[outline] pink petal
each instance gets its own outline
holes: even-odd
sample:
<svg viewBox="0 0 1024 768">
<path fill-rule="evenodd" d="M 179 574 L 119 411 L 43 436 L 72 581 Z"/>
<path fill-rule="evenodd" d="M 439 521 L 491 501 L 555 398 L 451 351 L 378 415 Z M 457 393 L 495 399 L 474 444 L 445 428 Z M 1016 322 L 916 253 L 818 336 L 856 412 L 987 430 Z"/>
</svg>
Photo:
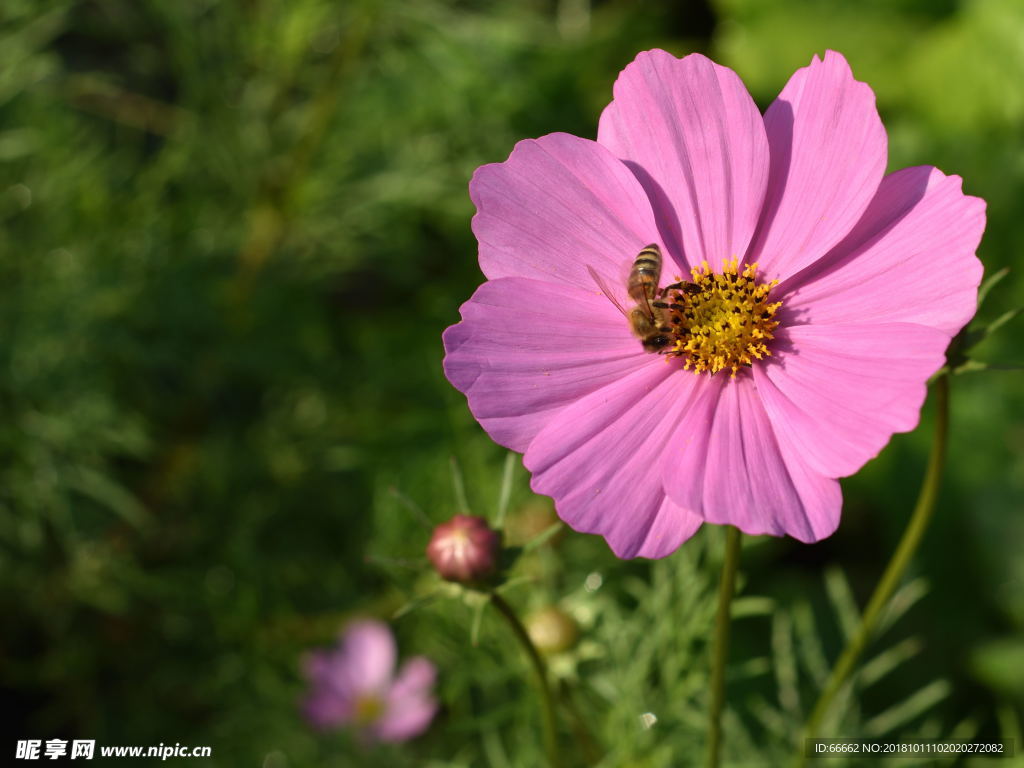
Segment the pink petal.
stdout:
<svg viewBox="0 0 1024 768">
<path fill-rule="evenodd" d="M 801 285 L 786 298 L 785 308 L 806 323 L 848 324 L 910 322 L 941 329 L 949 336 L 955 335 L 973 316 L 983 268 L 974 254 L 985 227 L 985 201 L 962 194 L 959 176 L 947 176 L 933 167 L 923 166 L 900 170 L 886 177 L 860 222 L 843 242 L 820 262 L 790 281 Z"/>
<path fill-rule="evenodd" d="M 390 696 L 398 699 L 429 694 L 436 680 L 436 667 L 430 660 L 422 656 L 418 656 L 409 659 L 403 664 L 391 687 Z"/>
<path fill-rule="evenodd" d="M 761 228 L 748 261 L 758 261 L 761 274 L 770 279 L 784 279 L 822 257 L 852 229 L 873 197 L 882 178 L 887 160 L 887 138 L 875 106 L 875 97 L 869 86 L 854 80 L 848 64 L 841 54 L 827 51 L 823 62 L 815 56 L 810 66 L 797 71 L 765 114 L 764 120 L 771 149 L 771 169 Z"/>
<path fill-rule="evenodd" d="M 426 729 L 436 712 L 438 705 L 432 694 L 432 689 L 436 675 L 436 670 L 433 664 L 424 657 L 415 657 L 405 663 L 387 696 L 384 714 L 374 727 L 375 735 L 382 741 L 405 741 L 417 735 Z"/>
<path fill-rule="evenodd" d="M 618 557 L 660 557 L 671 553 L 696 530 L 700 522 L 691 514 L 665 498 L 659 475 L 666 445 L 678 420 L 701 383 L 696 377 L 680 371 L 678 364 L 650 355 L 644 367 L 564 408 L 536 437 L 525 454 L 524 463 L 533 474 L 532 489 L 555 498 L 558 514 L 577 531 L 602 534 Z"/>
<path fill-rule="evenodd" d="M 693 510 L 707 522 L 734 525 L 749 534 L 789 535 L 805 542 L 817 541 L 831 534 L 838 524 L 842 497 L 837 482 L 814 472 L 795 455 L 784 456 L 750 375 L 742 374 L 734 380 L 718 375 L 681 422 L 667 452 L 674 458 L 663 465 L 664 489 L 675 502 Z"/>
<path fill-rule="evenodd" d="M 301 705 L 302 712 L 309 724 L 318 729 L 326 729 L 350 722 L 353 718 L 353 700 L 340 697 L 333 691 L 328 689 L 319 689 L 311 692 L 303 701 Z"/>
<path fill-rule="evenodd" d="M 593 290 L 594 283 L 586 269 L 587 264 L 617 283 L 624 282 L 634 257 L 645 245 L 658 241 L 658 231 L 644 190 L 623 163 L 596 142 L 558 133 L 518 143 L 506 162 L 481 166 L 474 174 L 469 191 L 478 211 L 471 224 L 479 242 L 479 257 L 482 270 L 488 278 L 524 277 Z"/>
<path fill-rule="evenodd" d="M 396 649 L 393 636 L 388 626 L 382 622 L 373 620 L 362 620 L 349 625 L 344 632 L 342 652 L 335 669 L 338 682 L 343 684 L 347 689 L 356 692 L 381 690 L 389 684 L 394 671 L 396 660 Z"/>
<path fill-rule="evenodd" d="M 654 204 L 665 245 L 685 269 L 706 259 L 716 270 L 726 258 L 743 257 L 758 222 L 768 177 L 769 153 L 764 126 L 759 111 L 736 73 L 696 53 L 680 60 L 660 49 L 639 54 L 621 73 L 614 86 L 614 99 L 601 116 L 597 140 L 631 165 Z"/>
<path fill-rule="evenodd" d="M 698 530 L 701 524 L 700 518 L 679 506 L 662 493 L 662 501 L 655 514 L 641 545 L 634 556 L 655 559 L 663 558 L 673 553 Z M 628 558 L 628 543 L 619 539 L 608 538 L 609 544 L 618 557 Z"/>
<path fill-rule="evenodd" d="M 338 674 L 339 663 L 344 664 L 341 650 L 332 650 L 326 651 L 314 651 L 306 655 L 303 662 L 304 675 L 310 683 L 310 690 L 302 703 L 302 711 L 306 718 L 314 727 L 325 728 L 338 725 L 348 721 L 352 718 L 352 707 L 357 691 L 353 691 L 345 674 Z"/>
<path fill-rule="evenodd" d="M 629 331 L 628 322 L 607 298 L 592 288 L 588 293 L 569 286 L 522 278 L 504 278 L 484 283 L 461 309 L 463 322 L 447 329 L 443 337 L 447 354 L 443 363 L 446 375 L 456 388 L 466 394 L 474 416 L 497 443 L 523 453 L 530 442 L 559 409 L 652 361 Z"/>
<path fill-rule="evenodd" d="M 912 324 L 899 323 L 880 325 L 821 326 L 817 325 L 793 326 L 778 333 L 776 355 L 766 364 L 755 368 L 754 379 L 775 432 L 787 455 L 798 456 L 814 471 L 832 478 L 853 474 L 885 446 L 894 432 L 910 431 L 917 425 L 920 410 L 926 395 L 926 380 L 942 365 L 949 338 L 943 331 Z"/>
</svg>

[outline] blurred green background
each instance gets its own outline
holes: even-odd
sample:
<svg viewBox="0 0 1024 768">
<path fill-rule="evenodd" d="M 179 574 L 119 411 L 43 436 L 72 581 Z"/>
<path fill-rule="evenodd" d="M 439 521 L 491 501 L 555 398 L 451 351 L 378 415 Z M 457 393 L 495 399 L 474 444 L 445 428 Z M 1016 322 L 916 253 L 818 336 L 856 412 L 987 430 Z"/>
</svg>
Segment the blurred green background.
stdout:
<svg viewBox="0 0 1024 768">
<path fill-rule="evenodd" d="M 428 519 L 438 523 L 459 509 L 449 467 L 455 456 L 474 512 L 492 514 L 505 461 L 441 373 L 441 333 L 479 282 L 466 182 L 478 164 L 503 160 L 517 140 L 558 130 L 592 138 L 617 72 L 640 50 L 703 51 L 738 71 L 763 109 L 812 54 L 836 48 L 874 89 L 890 139 L 890 168 L 929 163 L 965 178 L 965 190 L 988 200 L 988 229 L 980 251 L 988 272 L 1013 267 L 980 311 L 986 320 L 1024 302 L 1024 4 L 1013 0 L 705 0 L 682 2 L 306 0 L 4 0 L 0 10 L 0 682 L 15 718 L 3 721 L 5 751 L 19 738 L 93 738 L 100 744 L 209 744 L 215 756 L 194 765 L 537 765 L 534 708 L 515 648 L 492 616 L 485 616 L 479 646 L 468 643 L 473 609 L 455 599 L 424 607 L 395 622 L 403 654 L 427 653 L 438 663 L 443 711 L 428 735 L 403 748 L 364 751 L 344 735 L 315 736 L 297 715 L 300 653 L 331 641 L 346 618 L 390 613 L 434 585 L 423 571 Z M 946 735 L 959 723 L 989 737 L 1014 732 L 1024 698 L 1024 389 L 1019 372 L 986 372 L 955 377 L 950 462 L 939 510 L 914 569 L 927 591 L 894 629 L 900 668 L 862 696 L 858 723 L 871 723 L 923 689 L 925 704 L 896 723 Z M 520 564 L 530 583 L 508 596 L 523 608 L 559 601 L 582 623 L 586 643 L 565 664 L 587 721 L 608 740 L 606 765 L 685 765 L 700 753 L 703 649 L 718 533 L 710 530 L 668 561 L 621 563 L 598 538 L 570 533 Z M 840 650 L 845 583 L 862 606 L 905 524 L 923 468 L 932 424 L 928 413 L 918 433 L 897 436 L 881 456 L 845 484 L 844 522 L 832 538 L 812 548 L 784 540 L 751 540 L 743 567 L 750 616 L 736 633 L 732 733 L 727 749 L 737 764 L 760 764 L 759 745 L 784 741 L 793 704 L 808 708 L 806 684 L 788 673 L 786 638 L 814 636 L 829 659 Z M 551 515 L 517 463 L 512 479 L 512 522 L 526 529 Z M 1017 320 L 977 350 L 984 361 L 1020 363 Z M 793 629 L 770 614 L 801 597 Z M 636 725 L 645 710 L 661 719 L 651 730 Z M 596 572 L 601 590 L 581 587 Z"/>
</svg>

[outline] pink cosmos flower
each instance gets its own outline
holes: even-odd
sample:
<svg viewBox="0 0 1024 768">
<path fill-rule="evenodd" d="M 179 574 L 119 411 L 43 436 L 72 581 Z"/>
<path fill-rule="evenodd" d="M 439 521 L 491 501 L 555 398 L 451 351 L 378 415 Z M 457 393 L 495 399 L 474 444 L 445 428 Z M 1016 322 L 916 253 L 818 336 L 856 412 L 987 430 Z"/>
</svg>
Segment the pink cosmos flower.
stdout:
<svg viewBox="0 0 1024 768">
<path fill-rule="evenodd" d="M 390 629 L 380 621 L 365 620 L 351 624 L 342 635 L 336 648 L 312 653 L 305 659 L 304 670 L 312 688 L 303 706 L 304 714 L 315 727 L 324 728 L 347 725 L 353 727 L 360 736 L 371 741 L 399 742 L 412 738 L 425 730 L 436 712 L 437 704 L 431 693 L 436 673 L 434 665 L 424 657 L 409 658 L 395 677 L 396 647 Z"/>
<path fill-rule="evenodd" d="M 842 497 L 837 479 L 854 473 L 885 446 L 892 434 L 916 427 L 928 377 L 943 365 L 947 344 L 974 314 L 982 266 L 974 255 L 984 226 L 984 201 L 961 193 L 961 179 L 923 165 L 886 174 L 887 140 L 870 87 L 855 80 L 844 57 L 832 51 L 796 72 L 763 117 L 736 74 L 696 53 L 681 59 L 657 50 L 643 52 L 620 75 L 594 141 L 558 133 L 518 143 L 506 162 L 479 167 L 470 185 L 480 263 L 487 280 L 461 309 L 463 321 L 444 332 L 446 374 L 493 440 L 524 455 L 534 491 L 554 497 L 559 515 L 576 530 L 602 534 L 619 557 L 668 555 L 704 522 L 733 524 L 749 534 L 789 535 L 808 543 L 830 535 L 838 525 Z M 647 244 L 659 244 L 665 260 L 662 286 L 682 276 L 698 285 L 694 296 L 677 291 L 669 300 L 681 308 L 666 355 L 646 353 L 622 314 L 596 284 L 592 271 L 627 310 L 626 279 L 636 254 Z"/>
</svg>

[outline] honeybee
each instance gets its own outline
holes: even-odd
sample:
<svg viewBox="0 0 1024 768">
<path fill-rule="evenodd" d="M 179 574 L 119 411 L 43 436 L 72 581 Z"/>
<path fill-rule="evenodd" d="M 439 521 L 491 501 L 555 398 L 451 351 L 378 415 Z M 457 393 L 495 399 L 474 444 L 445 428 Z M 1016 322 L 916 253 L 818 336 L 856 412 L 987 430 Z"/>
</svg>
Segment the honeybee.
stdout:
<svg viewBox="0 0 1024 768">
<path fill-rule="evenodd" d="M 700 290 L 692 283 L 681 281 L 661 289 L 658 288 L 663 262 L 661 251 L 657 244 L 651 244 L 644 247 L 635 258 L 626 283 L 627 294 L 636 304 L 628 313 L 611 292 L 597 273 L 588 265 L 588 271 L 606 297 L 611 301 L 627 319 L 633 334 L 639 338 L 645 351 L 655 353 L 666 353 L 676 334 L 673 325 L 679 325 L 678 313 L 686 307 L 675 303 L 671 304 L 661 300 L 671 290 L 677 290 L 685 294 L 691 294 Z"/>
</svg>

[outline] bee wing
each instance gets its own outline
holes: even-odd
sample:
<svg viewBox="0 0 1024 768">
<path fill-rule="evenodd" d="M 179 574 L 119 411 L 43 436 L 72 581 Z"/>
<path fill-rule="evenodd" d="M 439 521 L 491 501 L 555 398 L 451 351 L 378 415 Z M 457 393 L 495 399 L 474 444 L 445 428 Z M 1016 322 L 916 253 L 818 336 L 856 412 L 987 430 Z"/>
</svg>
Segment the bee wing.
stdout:
<svg viewBox="0 0 1024 768">
<path fill-rule="evenodd" d="M 625 317 L 629 317 L 628 313 L 622 305 L 614 296 L 603 279 L 596 272 L 590 265 L 586 265 L 587 270 L 599 289 Z"/>
</svg>

